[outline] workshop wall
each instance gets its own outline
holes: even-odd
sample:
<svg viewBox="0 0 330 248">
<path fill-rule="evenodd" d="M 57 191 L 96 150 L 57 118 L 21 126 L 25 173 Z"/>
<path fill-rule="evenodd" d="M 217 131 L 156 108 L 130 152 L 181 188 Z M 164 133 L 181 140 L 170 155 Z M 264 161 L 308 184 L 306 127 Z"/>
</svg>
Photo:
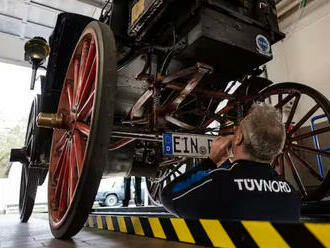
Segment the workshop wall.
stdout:
<svg viewBox="0 0 330 248">
<path fill-rule="evenodd" d="M 276 83 L 285 82 L 299 82 L 307 85 L 317 90 L 330 99 L 330 46 L 330 0 L 320 0 L 316 1 L 308 1 L 306 9 L 300 9 L 280 22 L 280 26 L 282 31 L 286 33 L 286 38 L 282 41 L 272 47 L 273 51 L 274 59 L 267 64 L 267 69 L 269 78 Z M 302 166 L 293 158 L 295 164 L 298 164 L 297 169 L 299 169 L 302 180 L 309 189 L 319 184 L 311 175 L 306 168 Z M 298 154 L 311 164 L 316 171 L 318 171 L 318 165 L 315 154 L 305 153 Z M 305 113 L 312 106 L 310 102 L 306 101 L 298 107 L 298 115 Z M 320 146 L 324 148 L 323 143 L 328 144 L 329 134 L 319 135 Z M 301 145 L 313 147 L 312 138 L 301 141 Z M 296 186 L 290 170 L 286 167 L 286 174 L 292 184 Z M 305 133 L 310 131 L 309 122 L 306 122 L 305 127 L 299 131 Z M 324 164 L 329 164 L 329 158 L 322 158 Z M 323 127 L 324 123 L 318 123 L 317 128 Z M 325 167 L 325 175 L 330 168 Z"/>
<path fill-rule="evenodd" d="M 269 78 L 275 82 L 284 82 L 286 81 L 301 82 L 310 86 L 316 89 L 325 95 L 330 100 L 329 81 L 330 83 L 330 51 L 329 47 L 330 41 L 330 0 L 312 1 L 311 6 L 305 7 L 310 9 L 303 10 L 304 12 L 299 11 L 293 14 L 289 19 L 285 20 L 285 28 L 281 28 L 287 35 L 286 39 L 273 46 L 274 59 L 267 66 Z"/>
</svg>

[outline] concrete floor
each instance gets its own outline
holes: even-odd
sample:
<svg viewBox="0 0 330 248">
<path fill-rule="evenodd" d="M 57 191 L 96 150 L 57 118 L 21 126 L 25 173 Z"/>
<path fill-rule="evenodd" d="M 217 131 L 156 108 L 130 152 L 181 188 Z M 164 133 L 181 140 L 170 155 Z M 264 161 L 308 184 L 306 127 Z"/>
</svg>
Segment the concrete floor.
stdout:
<svg viewBox="0 0 330 248">
<path fill-rule="evenodd" d="M 0 248 L 18 248 L 22 247 L 27 248 L 51 247 L 56 248 L 87 248 L 85 247 L 102 248 L 110 247 L 117 248 L 130 247 L 139 248 L 137 247 L 146 248 L 150 247 L 165 248 L 169 247 L 172 248 L 187 248 L 200 247 L 202 246 L 197 246 L 175 242 L 148 238 L 125 234 L 93 229 L 89 228 L 85 228 L 70 240 L 65 241 L 54 239 L 50 231 L 46 214 L 40 215 L 32 215 L 32 216 L 28 223 L 23 224 L 19 222 L 19 218 L 18 215 L 0 215 Z"/>
</svg>

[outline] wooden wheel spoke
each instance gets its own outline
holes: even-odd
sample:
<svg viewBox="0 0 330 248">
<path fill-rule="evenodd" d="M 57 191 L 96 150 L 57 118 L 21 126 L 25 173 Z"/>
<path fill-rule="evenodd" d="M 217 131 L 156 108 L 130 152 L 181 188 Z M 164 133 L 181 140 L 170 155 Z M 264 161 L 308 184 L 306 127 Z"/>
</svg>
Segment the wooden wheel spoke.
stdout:
<svg viewBox="0 0 330 248">
<path fill-rule="evenodd" d="M 82 169 L 84 157 L 85 147 L 86 146 L 84 141 L 83 138 L 79 132 L 75 132 L 74 135 L 73 139 L 74 143 L 74 150 L 76 159 L 78 174 L 80 177 Z"/>
<path fill-rule="evenodd" d="M 65 86 L 66 88 L 67 94 L 69 105 L 70 110 L 72 107 L 73 109 L 73 90 L 71 84 L 67 82 Z"/>
<path fill-rule="evenodd" d="M 292 172 L 294 178 L 297 184 L 299 189 L 305 198 L 307 196 L 307 192 L 298 172 L 291 159 L 287 153 L 284 154 L 284 155 L 287 162 Z"/>
<path fill-rule="evenodd" d="M 74 145 L 73 143 L 70 152 L 70 158 L 69 175 L 69 201 L 71 204 L 77 181 L 77 169 L 76 154 L 76 150 Z"/>
<path fill-rule="evenodd" d="M 285 125 L 286 129 L 287 131 L 289 127 L 292 122 L 293 118 L 297 108 L 301 95 L 299 93 L 295 98 L 294 102 L 291 109 L 287 120 Z"/>
<path fill-rule="evenodd" d="M 273 160 L 270 165 L 271 165 L 271 166 L 274 170 L 278 164 L 278 159 L 279 155 L 277 155 Z"/>
<path fill-rule="evenodd" d="M 269 104 L 272 104 L 272 100 L 270 95 L 268 98 Z"/>
<path fill-rule="evenodd" d="M 279 173 L 284 179 L 285 177 L 285 171 L 284 162 L 284 158 L 283 154 L 278 157 L 279 165 L 280 172 Z"/>
<path fill-rule="evenodd" d="M 78 83 L 76 88 L 75 89 L 75 95 L 74 102 L 75 104 L 78 103 L 78 98 L 79 100 L 82 85 L 82 81 L 85 68 L 87 58 L 89 47 L 89 43 L 88 41 L 84 41 L 82 46 L 82 50 L 80 58 L 80 65 L 78 77 Z"/>
<path fill-rule="evenodd" d="M 308 112 L 289 132 L 289 134 L 291 134 L 297 131 L 311 116 L 318 110 L 320 106 L 317 103 L 312 109 L 308 111 Z"/>
<path fill-rule="evenodd" d="M 283 96 L 280 92 L 278 95 L 278 103 L 282 102 Z M 283 113 L 283 108 L 282 107 L 283 106 L 279 107 L 279 111 L 282 117 Z"/>
<path fill-rule="evenodd" d="M 302 151 L 311 153 L 316 154 L 318 154 L 326 157 L 330 157 L 330 152 L 319 150 L 312 148 L 300 145 L 291 144 L 292 149 Z"/>
<path fill-rule="evenodd" d="M 90 94 L 90 92 L 94 89 L 94 85 L 96 73 L 96 65 L 97 67 L 96 57 L 94 57 L 91 67 L 91 68 L 88 74 L 86 81 L 84 81 L 83 89 L 82 90 L 78 100 L 78 108 L 79 108 L 81 104 L 85 103 L 87 99 Z"/>
<path fill-rule="evenodd" d="M 79 59 L 77 58 L 75 58 L 74 61 L 73 76 L 74 74 L 73 90 L 73 99 L 77 98 L 76 97 L 76 89 L 78 88 L 79 78 L 79 66 L 80 68 Z"/>
<path fill-rule="evenodd" d="M 80 131 L 80 132 L 88 137 L 90 132 L 90 126 L 86 124 L 81 122 L 77 122 L 76 125 L 76 130 Z"/>
<path fill-rule="evenodd" d="M 291 150 L 289 150 L 289 153 L 299 161 L 301 165 L 302 165 L 308 169 L 309 171 L 317 180 L 322 181 L 323 179 L 311 165 L 305 160 L 304 160 L 297 155 L 296 153 Z"/>
<path fill-rule="evenodd" d="M 68 150 L 67 145 L 67 141 L 65 141 L 63 147 L 63 148 L 53 170 L 52 180 L 54 181 L 58 181 L 57 180 L 60 175 L 61 170 L 63 166 L 63 163 L 65 163 L 65 161 L 67 154 Z"/>
<path fill-rule="evenodd" d="M 324 128 L 323 128 L 316 130 L 306 133 L 296 136 L 291 138 L 292 141 L 297 141 L 311 137 L 322 133 L 328 132 L 330 131 L 330 127 L 326 127 Z"/>
<path fill-rule="evenodd" d="M 95 89 L 88 98 L 86 102 L 81 108 L 81 110 L 79 110 L 78 116 L 78 120 L 82 120 L 85 121 L 92 113 L 94 101 L 95 95 Z"/>
<path fill-rule="evenodd" d="M 66 142 L 66 138 L 67 134 L 68 133 L 64 132 L 56 143 L 55 146 L 55 151 L 61 151 L 63 149 Z"/>
<path fill-rule="evenodd" d="M 295 94 L 290 94 L 283 99 L 275 105 L 276 110 L 277 109 L 281 108 L 286 104 L 293 98 L 298 95 L 296 94 L 296 92 Z"/>
<path fill-rule="evenodd" d="M 59 201 L 60 203 L 62 196 L 63 186 L 66 182 L 67 184 L 66 176 L 66 172 L 68 167 L 67 165 L 69 161 L 70 149 L 68 146 L 66 149 L 65 156 L 64 156 L 59 169 L 59 177 L 55 179 L 54 177 L 55 184 L 56 182 L 55 189 L 54 198 L 55 204 L 58 209 L 59 206 Z"/>
<path fill-rule="evenodd" d="M 64 172 L 63 180 L 61 190 L 59 201 L 59 211 L 60 213 L 64 213 L 66 211 L 68 204 L 69 206 L 68 197 L 68 190 L 69 172 L 69 166 L 66 166 Z"/>
<path fill-rule="evenodd" d="M 89 48 L 87 58 L 83 71 L 82 83 L 84 84 L 86 81 L 88 75 L 89 75 L 91 68 L 92 65 L 95 58 L 96 51 L 95 46 L 95 42 L 93 38 L 92 37 Z M 79 99 L 80 97 L 82 95 L 79 95 Z"/>
</svg>

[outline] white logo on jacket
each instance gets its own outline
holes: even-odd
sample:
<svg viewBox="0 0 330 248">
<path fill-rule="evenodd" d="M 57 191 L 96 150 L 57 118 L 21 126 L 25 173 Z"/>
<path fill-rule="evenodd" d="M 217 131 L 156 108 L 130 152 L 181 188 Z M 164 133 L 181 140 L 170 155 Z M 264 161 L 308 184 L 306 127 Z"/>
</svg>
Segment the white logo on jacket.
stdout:
<svg viewBox="0 0 330 248">
<path fill-rule="evenodd" d="M 247 190 L 248 191 L 256 191 L 263 192 L 261 191 L 268 192 L 282 192 L 289 193 L 292 191 L 291 188 L 287 182 L 283 181 L 268 180 L 260 179 L 234 179 L 234 182 L 237 183 L 239 191 Z"/>
</svg>

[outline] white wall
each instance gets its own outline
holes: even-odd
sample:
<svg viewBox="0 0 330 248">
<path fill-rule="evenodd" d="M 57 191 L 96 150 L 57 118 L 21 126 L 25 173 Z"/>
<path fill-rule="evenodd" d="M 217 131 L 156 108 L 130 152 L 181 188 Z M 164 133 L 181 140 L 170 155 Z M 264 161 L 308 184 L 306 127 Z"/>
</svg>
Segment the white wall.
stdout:
<svg viewBox="0 0 330 248">
<path fill-rule="evenodd" d="M 286 26 L 287 38 L 283 41 L 273 46 L 274 60 L 267 64 L 269 78 L 275 82 L 294 81 L 306 84 L 316 89 L 325 95 L 330 100 L 330 0 L 315 0 L 313 5 L 309 6 L 310 10 L 304 10 L 305 14 L 299 12 L 292 16 L 290 20 L 286 20 L 286 25 L 291 22 L 291 26 Z M 300 20 L 296 18 L 300 16 Z"/>
<path fill-rule="evenodd" d="M 11 169 L 8 178 L 2 179 L 0 179 L 0 214 L 4 209 L 5 211 L 7 205 L 18 204 L 19 200 L 20 181 L 22 165 L 20 163 L 16 162 L 14 162 Z M 37 193 L 35 201 L 37 203 L 47 203 L 47 193 L 48 177 L 47 177 L 43 185 L 38 187 Z"/>
</svg>

